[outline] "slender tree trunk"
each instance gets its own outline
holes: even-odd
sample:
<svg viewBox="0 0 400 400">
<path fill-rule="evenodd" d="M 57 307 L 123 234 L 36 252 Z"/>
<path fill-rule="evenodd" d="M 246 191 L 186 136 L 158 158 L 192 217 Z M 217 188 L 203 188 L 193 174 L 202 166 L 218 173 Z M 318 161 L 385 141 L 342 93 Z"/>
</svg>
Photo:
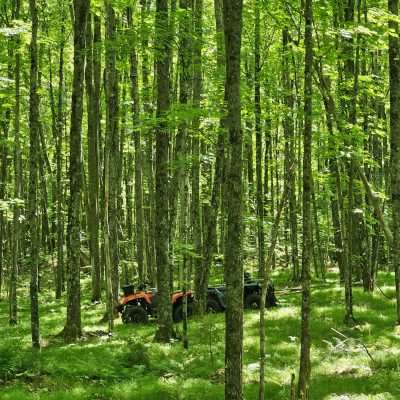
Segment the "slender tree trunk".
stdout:
<svg viewBox="0 0 400 400">
<path fill-rule="evenodd" d="M 323 96 L 327 122 L 327 127 L 329 135 L 328 145 L 331 153 L 333 154 L 328 161 L 329 170 L 331 175 L 331 197 L 330 201 L 333 227 L 334 231 L 335 253 L 339 268 L 340 274 L 340 280 L 344 282 L 345 272 L 348 267 L 347 246 L 344 245 L 344 234 L 341 214 L 340 210 L 344 211 L 342 207 L 342 186 L 341 179 L 337 157 L 334 154 L 338 151 L 335 144 L 334 127 L 335 120 L 339 132 L 343 132 L 343 127 L 337 117 L 335 103 L 334 99 L 331 92 L 331 83 L 329 77 L 324 76 L 322 72 L 322 68 L 318 65 L 317 70 L 319 78 L 319 83 Z"/>
<path fill-rule="evenodd" d="M 265 400 L 265 374 L 266 352 L 265 318 L 265 309 L 268 285 L 269 281 L 272 262 L 278 237 L 279 226 L 283 209 L 286 203 L 288 195 L 288 188 L 286 184 L 284 187 L 284 191 L 281 196 L 277 209 L 277 213 L 275 216 L 273 225 L 271 231 L 271 242 L 268 251 L 266 263 L 262 267 L 262 277 L 263 277 L 261 294 L 260 309 L 260 365 L 259 396 L 259 400 Z"/>
<path fill-rule="evenodd" d="M 242 362 L 243 350 L 243 274 L 242 251 L 242 214 L 243 184 L 242 169 L 243 165 L 242 156 L 243 139 L 241 127 L 240 72 L 241 59 L 240 55 L 242 30 L 242 11 L 243 5 L 242 0 L 223 0 L 223 10 L 226 54 L 226 80 L 225 84 L 227 107 L 227 117 L 226 121 L 229 134 L 229 145 L 230 153 L 227 177 L 228 184 L 226 188 L 227 225 L 225 252 L 226 311 L 225 330 L 225 398 L 231 400 L 243 400 Z"/>
<path fill-rule="evenodd" d="M 48 193 L 46 181 L 48 178 L 50 183 L 52 180 L 52 173 L 47 153 L 47 148 L 44 135 L 43 129 L 43 125 L 41 122 L 39 125 L 39 170 L 40 192 L 41 192 L 40 201 L 42 210 L 41 211 L 41 238 L 43 249 L 52 254 L 49 219 L 48 212 L 49 208 L 48 199 Z M 42 88 L 41 81 L 39 78 L 38 83 L 39 90 Z M 43 49 L 43 45 L 38 48 Z M 39 64 L 39 71 L 40 69 L 40 63 Z M 39 112 L 40 115 L 40 109 Z"/>
<path fill-rule="evenodd" d="M 31 323 L 32 345 L 35 348 L 40 348 L 39 313 L 38 294 L 39 284 L 38 280 L 39 276 L 38 271 L 40 242 L 39 244 L 37 194 L 38 190 L 39 134 L 39 99 L 37 90 L 38 88 L 38 50 L 37 46 L 38 28 L 38 12 L 36 0 L 30 0 L 29 4 L 32 23 L 32 28 L 30 48 L 31 67 L 30 72 L 30 98 L 29 103 L 30 107 L 29 118 L 30 131 L 29 180 L 28 214 L 30 241 L 30 261 L 31 273 L 30 290 L 31 312 Z"/>
<path fill-rule="evenodd" d="M 11 118 L 11 108 L 5 107 L 4 115 L 0 115 L 0 133 L 3 132 L 3 136 L 0 140 L 0 201 L 7 200 L 7 183 L 9 164 L 9 159 L 8 161 L 9 154 L 8 143 Z M 3 285 L 3 276 L 6 270 L 7 254 L 7 247 L 9 232 L 9 226 L 6 213 L 2 209 L 0 212 L 0 297 Z M 11 82 L 13 78 L 12 70 L 13 70 L 12 62 L 14 50 L 11 38 L 7 40 L 7 58 L 8 56 L 7 68 L 8 72 L 7 77 Z M 4 9 L 7 13 L 8 6 L 4 4 Z M 3 110 L 0 111 L 3 114 Z"/>
<path fill-rule="evenodd" d="M 59 71 L 58 76 L 59 80 L 58 89 L 56 127 L 57 131 L 55 141 L 56 139 L 56 199 L 57 237 L 56 243 L 57 251 L 56 287 L 56 299 L 60 299 L 63 291 L 65 290 L 64 283 L 64 227 L 63 204 L 62 161 L 62 155 L 64 127 L 64 117 L 63 113 L 64 105 L 64 66 L 65 26 L 62 22 L 60 29 L 61 40 L 59 50 Z M 61 15 L 63 18 L 65 14 L 64 7 L 64 3 L 61 1 L 60 10 Z"/>
<path fill-rule="evenodd" d="M 220 125 L 220 136 L 218 142 L 218 153 L 221 157 L 220 164 L 220 176 L 221 182 L 218 203 L 220 212 L 219 213 L 219 230 L 220 234 L 217 238 L 216 251 L 220 254 L 224 252 L 225 221 L 226 217 L 225 208 L 226 177 L 227 155 L 227 135 L 225 123 L 225 108 L 226 92 L 224 89 L 223 102 L 220 107 L 221 112 Z M 225 62 L 225 39 L 223 13 L 223 0 L 214 0 L 215 17 L 217 40 L 217 58 L 221 79 L 225 82 L 226 67 Z"/>
<path fill-rule="evenodd" d="M 121 266 L 123 270 L 123 280 L 124 284 L 129 284 L 129 279 L 126 246 L 126 241 L 124 238 L 126 227 L 123 223 L 125 220 L 125 210 L 123 202 L 123 188 L 124 166 L 124 151 L 127 133 L 127 116 L 129 107 L 126 99 L 127 85 L 125 76 L 129 75 L 124 72 L 121 75 L 121 101 L 120 112 L 121 118 L 119 140 L 117 175 L 118 179 L 117 185 L 118 189 L 117 201 L 118 223 L 117 229 L 118 233 L 118 243 L 123 243 L 123 245 L 119 247 L 119 257 L 121 261 Z M 118 300 L 118 293 L 117 295 L 117 302 Z"/>
<path fill-rule="evenodd" d="M 255 7 L 254 55 L 255 59 L 254 68 L 254 88 L 255 122 L 256 144 L 256 183 L 257 187 L 256 198 L 257 221 L 258 241 L 258 258 L 259 270 L 261 271 L 265 262 L 264 239 L 264 212 L 263 189 L 262 162 L 262 139 L 261 116 L 261 85 L 260 81 L 261 65 L 260 60 L 261 56 L 260 51 L 260 4 L 259 0 L 256 0 Z"/>
<path fill-rule="evenodd" d="M 312 208 L 313 224 L 313 228 L 315 232 L 315 241 L 313 247 L 315 252 L 314 263 L 314 269 L 317 276 L 325 280 L 325 273 L 326 275 L 325 266 L 325 262 L 324 255 L 322 237 L 321 239 L 320 225 L 318 215 L 318 206 L 316 197 L 314 183 L 313 179 L 312 186 Z"/>
<path fill-rule="evenodd" d="M 196 116 L 192 125 L 193 132 L 192 141 L 192 187 L 191 220 L 193 245 L 196 255 L 193 259 L 195 278 L 194 282 L 196 297 L 196 311 L 200 314 L 204 313 L 206 306 L 205 302 L 207 287 L 206 277 L 208 277 L 203 267 L 202 258 L 202 231 L 200 209 L 201 211 L 200 202 L 200 117 Z M 199 110 L 201 106 L 200 102 L 202 89 L 202 51 L 203 29 L 202 23 L 203 15 L 203 0 L 195 0 L 194 7 L 194 27 L 195 39 L 193 59 L 193 67 L 194 71 L 193 82 L 193 106 Z"/>
<path fill-rule="evenodd" d="M 105 74 L 107 114 L 106 135 L 106 146 L 108 147 L 109 161 L 109 215 L 110 243 L 110 250 L 112 274 L 112 286 L 114 303 L 117 303 L 119 294 L 119 234 L 118 236 L 119 222 L 118 197 L 120 193 L 119 165 L 120 161 L 119 146 L 120 139 L 118 122 L 119 118 L 118 91 L 118 75 L 116 65 L 116 22 L 115 11 L 110 0 L 105 0 L 106 18 L 106 40 L 107 40 L 105 60 Z"/>
<path fill-rule="evenodd" d="M 156 0 L 156 17 L 155 21 L 156 37 L 156 68 L 157 90 L 157 114 L 158 122 L 156 130 L 156 180 L 155 203 L 155 231 L 156 235 L 155 239 L 157 274 L 157 278 L 159 301 L 157 310 L 158 314 L 158 329 L 155 336 L 155 341 L 165 342 L 169 342 L 174 334 L 172 320 L 172 309 L 169 288 L 170 279 L 168 241 L 169 228 L 168 201 L 168 165 L 169 133 L 167 123 L 165 119 L 170 107 L 170 101 L 169 97 L 170 91 L 169 60 L 168 8 L 168 0 Z"/>
<path fill-rule="evenodd" d="M 397 324 L 400 324 L 400 56 L 399 29 L 398 22 L 393 19 L 389 23 L 389 28 L 391 31 L 389 38 L 389 64 L 390 86 L 390 121 L 391 143 L 391 190 L 392 212 L 393 239 L 392 244 L 392 260 L 395 272 L 396 295 L 397 307 Z M 388 0 L 389 13 L 397 17 L 399 14 L 399 0 Z"/>
<path fill-rule="evenodd" d="M 293 118 L 294 110 L 293 82 L 290 71 L 290 51 L 289 46 L 292 41 L 290 37 L 289 31 L 286 27 L 283 31 L 283 76 L 284 92 L 285 114 L 283 123 L 285 138 L 285 180 L 288 187 L 289 195 L 288 193 L 289 200 L 288 204 L 289 208 L 289 217 L 291 252 L 291 262 L 293 269 L 293 274 L 292 276 L 293 282 L 298 282 L 300 275 L 298 258 L 297 227 L 297 210 L 295 168 L 296 161 L 295 156 L 295 141 L 294 122 Z"/>
<path fill-rule="evenodd" d="M 89 244 L 92 274 L 92 301 L 95 302 L 101 300 L 101 284 L 99 242 L 99 214 L 98 210 L 99 188 L 99 155 L 98 132 L 98 125 L 96 109 L 96 104 L 99 100 L 95 95 L 93 72 L 94 55 L 93 42 L 94 38 L 92 24 L 92 15 L 89 14 L 87 22 L 86 33 L 86 52 L 87 56 L 85 74 L 86 85 L 87 103 L 88 137 L 88 143 L 87 145 L 88 151 L 88 210 L 87 214 L 89 235 Z"/>
<path fill-rule="evenodd" d="M 348 209 L 346 217 L 347 221 L 347 236 L 346 238 L 348 259 L 346 264 L 347 268 L 344 273 L 345 283 L 345 323 L 350 324 L 354 323 L 353 308 L 352 283 L 353 270 L 359 265 L 355 265 L 359 262 L 359 240 L 358 235 L 359 215 L 352 212 L 357 206 L 356 194 L 354 188 L 355 170 L 353 162 L 351 160 L 348 164 L 348 191 L 347 195 L 348 199 Z M 356 82 L 356 71 L 353 52 L 354 44 L 353 38 L 344 38 L 343 42 L 344 64 L 344 73 L 345 79 Z M 349 125 L 357 125 L 356 102 L 353 89 L 345 86 L 343 90 L 343 96 L 342 103 L 348 115 L 344 115 L 349 123 Z M 344 10 L 344 19 L 347 24 L 346 28 L 352 28 L 354 24 L 354 12 L 355 0 L 347 0 Z M 355 144 L 352 132 L 348 129 L 349 139 L 348 144 L 352 146 Z M 344 219 L 344 214 L 341 218 Z M 343 228 L 346 225 L 342 224 Z"/>
<path fill-rule="evenodd" d="M 98 196 L 97 200 L 98 208 L 98 218 L 102 222 L 98 224 L 98 228 L 101 229 L 101 223 L 104 222 L 104 218 L 100 209 L 101 205 L 100 203 L 103 198 L 101 188 L 104 187 L 104 182 L 101 181 L 102 175 L 101 173 L 102 169 L 102 163 L 104 169 L 104 160 L 102 160 L 102 152 L 100 149 L 102 148 L 101 131 L 101 111 L 100 107 L 101 99 L 102 70 L 101 66 L 102 58 L 102 45 L 101 24 L 101 20 L 100 16 L 94 14 L 93 17 L 94 28 L 93 37 L 93 96 L 95 100 L 94 103 L 94 114 L 93 118 L 96 122 L 97 140 L 98 170 Z M 95 273 L 99 275 L 99 280 L 100 292 L 102 287 L 102 273 L 101 250 L 101 246 L 99 246 L 99 270 Z M 103 247 L 104 249 L 104 242 Z"/>
<path fill-rule="evenodd" d="M 178 211 L 178 198 L 182 190 L 183 181 L 186 181 L 185 177 L 187 168 L 186 165 L 187 150 L 188 146 L 187 130 L 188 126 L 187 121 L 181 121 L 178 127 L 178 132 L 175 139 L 175 145 L 173 159 L 172 175 L 169 199 L 170 223 L 169 241 L 171 261 L 171 269 L 175 268 L 172 261 L 174 254 L 173 245 L 176 235 L 176 223 Z M 191 55 L 190 36 L 190 8 L 187 0 L 181 0 L 179 4 L 182 14 L 179 29 L 179 88 L 179 104 L 183 107 L 187 107 L 191 91 L 190 72 Z M 186 202 L 180 206 L 187 207 Z M 184 261 L 186 266 L 187 256 Z"/>
<path fill-rule="evenodd" d="M 114 326 L 114 309 L 113 290 L 112 277 L 110 243 L 109 213 L 109 202 L 110 192 L 109 187 L 110 183 L 109 174 L 109 149 L 106 145 L 105 149 L 104 160 L 104 219 L 103 226 L 104 248 L 104 269 L 106 292 L 106 312 L 105 319 L 108 324 L 108 332 L 111 333 Z"/>
<path fill-rule="evenodd" d="M 188 177 L 184 175 L 182 186 L 183 189 L 180 194 L 180 213 L 179 230 L 181 243 L 187 245 L 188 243 L 189 230 L 188 217 L 188 211 L 189 205 L 188 198 L 189 190 Z M 188 331 L 188 323 L 187 319 L 188 315 L 188 305 L 187 296 L 184 297 L 183 318 L 183 347 L 187 350 L 189 346 Z M 181 286 L 184 293 L 189 289 L 190 285 L 190 278 L 188 268 L 188 256 L 184 252 L 182 263 L 182 284 Z"/>
<path fill-rule="evenodd" d="M 146 229 L 146 255 L 148 278 L 153 285 L 156 279 L 155 252 L 155 209 L 154 204 L 155 198 L 153 158 L 153 136 L 148 130 L 144 129 L 143 132 L 146 136 L 146 148 L 145 152 L 146 154 L 144 166 L 144 175 L 146 179 L 147 189 L 144 193 L 144 201 L 148 206 L 145 211 Z M 152 110 L 151 93 L 151 86 L 149 80 L 150 69 L 148 49 L 149 39 L 149 27 L 146 19 L 150 11 L 151 0 L 141 0 L 141 24 L 140 28 L 141 40 L 142 70 L 142 99 L 144 116 L 150 118 Z"/>
<path fill-rule="evenodd" d="M 305 61 L 304 84 L 304 137 L 303 144 L 304 148 L 303 155 L 303 240 L 302 263 L 302 301 L 301 314 L 302 318 L 301 325 L 301 345 L 298 393 L 299 398 L 303 400 L 309 399 L 309 386 L 311 366 L 310 355 L 311 342 L 310 329 L 311 294 L 310 291 L 310 270 L 312 246 L 311 247 L 312 234 L 311 227 L 312 217 L 311 213 L 312 193 L 312 165 L 311 161 L 312 149 L 312 79 L 313 57 L 313 36 L 312 32 L 313 12 L 313 5 L 312 0 L 305 0 L 305 6 L 304 10 L 305 20 Z"/>
<path fill-rule="evenodd" d="M 226 139 L 224 129 L 225 117 L 221 116 L 219 126 L 222 132 L 219 132 L 216 145 L 216 157 L 214 169 L 214 178 L 212 186 L 210 204 L 204 205 L 204 230 L 203 253 L 203 271 L 205 275 L 204 281 L 208 282 L 209 273 L 211 266 L 214 254 L 217 250 L 217 228 L 218 212 L 220 207 L 221 197 L 221 192 L 223 180 L 223 165 Z M 224 69 L 225 63 L 224 56 L 222 10 L 222 5 L 220 0 L 215 0 L 214 2 L 217 39 L 217 70 L 218 76 L 224 77 Z M 206 304 L 206 293 L 201 293 L 204 297 L 202 301 Z M 221 103 L 221 115 L 225 113 Z"/>
<path fill-rule="evenodd" d="M 15 199 L 22 199 L 22 165 L 20 136 L 20 75 L 21 57 L 19 51 L 20 39 L 18 35 L 15 41 L 17 49 L 15 56 L 15 70 L 14 74 L 15 86 L 14 128 L 14 195 Z M 20 210 L 20 204 L 15 204 L 13 211 L 13 224 L 12 259 L 10 274 L 9 305 L 9 322 L 11 326 L 17 324 L 18 318 L 17 292 L 18 272 L 20 249 L 21 233 Z M 15 0 L 15 13 L 13 17 L 16 19 L 20 19 L 20 0 Z M 1 294 L 1 283 L 2 277 L 0 277 L 0 296 Z"/>
<path fill-rule="evenodd" d="M 261 84 L 260 80 L 261 68 L 261 64 L 260 43 L 261 39 L 260 18 L 260 0 L 256 0 L 255 5 L 254 49 L 254 102 L 256 146 L 256 202 L 257 222 L 258 266 L 260 279 L 263 281 L 267 279 L 265 268 L 265 252 L 264 248 L 265 244 L 264 227 L 264 200 L 263 185 L 262 162 L 262 145 L 261 108 Z M 262 305 L 265 310 L 265 297 L 262 293 L 261 299 L 260 310 L 260 373 L 259 400 L 265 400 L 265 319 L 261 317 Z"/>
<path fill-rule="evenodd" d="M 74 65 L 71 110 L 70 141 L 70 167 L 69 171 L 70 179 L 70 196 L 68 217 L 68 235 L 69 239 L 68 260 L 67 301 L 67 319 L 64 331 L 64 337 L 66 342 L 76 341 L 82 335 L 81 321 L 80 298 L 80 253 L 81 247 L 80 238 L 82 170 L 81 155 L 83 99 L 86 23 L 90 5 L 90 0 L 74 0 L 73 4 L 74 8 Z"/>
<path fill-rule="evenodd" d="M 136 48 L 132 48 L 130 54 L 130 76 L 131 88 L 132 110 L 132 119 L 134 131 L 135 166 L 135 201 L 136 231 L 136 257 L 138 265 L 139 279 L 140 282 L 144 282 L 146 275 L 144 257 L 144 224 L 143 201 L 142 174 L 142 161 L 141 138 L 141 133 L 138 127 L 140 110 L 139 97 L 138 68 L 138 64 Z M 132 11 L 129 7 L 128 12 L 128 25 L 131 29 L 133 28 L 132 19 Z"/>
</svg>

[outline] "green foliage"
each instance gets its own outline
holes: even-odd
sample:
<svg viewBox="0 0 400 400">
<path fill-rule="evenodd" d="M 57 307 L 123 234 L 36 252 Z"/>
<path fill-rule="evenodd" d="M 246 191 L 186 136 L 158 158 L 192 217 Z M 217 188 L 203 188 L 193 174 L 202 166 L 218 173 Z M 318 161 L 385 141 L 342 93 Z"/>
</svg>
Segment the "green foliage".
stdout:
<svg viewBox="0 0 400 400">
<path fill-rule="evenodd" d="M 19 363 L 17 357 L 16 349 L 9 346 L 4 345 L 0 347 L 0 379 L 5 381 L 13 377 L 18 370 Z"/>
<path fill-rule="evenodd" d="M 151 366 L 151 363 L 148 348 L 146 345 L 136 339 L 129 339 L 125 347 L 120 350 L 122 350 L 121 357 L 121 365 L 125 367 L 139 370 L 143 369 L 145 370 L 149 370 Z"/>
<path fill-rule="evenodd" d="M 17 344 L 12 344 L 9 343 L 5 344 L 0 344 L 0 385 L 2 380 L 4 382 L 23 376 L 26 376 L 33 372 L 36 366 L 35 360 L 36 356 L 33 351 L 27 351 L 23 349 Z"/>
<path fill-rule="evenodd" d="M 374 357 L 374 361 L 372 363 L 371 361 L 371 366 L 374 370 L 378 371 L 382 370 L 395 371 L 400 372 L 400 354 L 396 352 L 392 353 L 388 350 L 387 352 L 383 352 L 379 354 L 380 355 Z"/>
<path fill-rule="evenodd" d="M 45 304 L 41 309 L 44 347 L 41 352 L 29 351 L 29 303 L 21 296 L 20 324 L 16 327 L 9 327 L 5 318 L 7 304 L 0 301 L 0 400 L 94 400 L 138 400 L 147 397 L 162 400 L 212 400 L 223 398 L 224 338 L 224 314 L 215 314 L 189 320 L 189 350 L 185 351 L 180 342 L 170 345 L 152 343 L 155 327 L 154 323 L 143 326 L 123 325 L 117 320 L 112 338 L 105 335 L 87 335 L 85 340 L 73 345 L 64 345 L 61 339 L 51 336 L 62 329 L 64 321 L 63 302 L 54 301 L 50 293 L 44 290 L 42 299 Z M 377 293 L 373 294 L 363 293 L 361 288 L 354 288 L 355 311 L 359 324 L 350 329 L 343 326 L 342 289 L 336 283 L 337 274 L 329 273 L 325 284 L 315 282 L 313 293 L 313 318 L 312 322 L 313 356 L 312 399 L 333 399 L 347 396 L 352 399 L 397 399 L 400 395 L 398 385 L 399 363 L 398 365 L 399 339 L 393 329 L 394 306 L 392 301 Z M 267 389 L 271 400 L 289 399 L 291 373 L 296 370 L 299 348 L 299 309 L 302 296 L 298 293 L 278 294 L 281 306 L 277 309 L 267 311 Z M 246 399 L 256 399 L 258 394 L 259 328 L 257 311 L 246 311 L 244 330 L 245 335 L 244 374 Z M 82 313 L 87 332 L 100 332 L 106 328 L 98 322 L 103 314 L 103 305 L 92 306 L 86 297 L 88 281 L 84 280 Z M 394 295 L 393 274 L 381 272 L 377 283 L 389 297 Z M 277 289 L 284 287 L 288 279 L 287 271 L 274 273 L 274 281 Z M 351 338 L 342 346 L 343 339 L 331 327 Z M 360 341 L 367 347 L 376 362 L 371 362 Z M 47 281 L 44 275 L 42 283 L 46 288 Z M 176 325 L 178 331 L 182 328 Z"/>
</svg>

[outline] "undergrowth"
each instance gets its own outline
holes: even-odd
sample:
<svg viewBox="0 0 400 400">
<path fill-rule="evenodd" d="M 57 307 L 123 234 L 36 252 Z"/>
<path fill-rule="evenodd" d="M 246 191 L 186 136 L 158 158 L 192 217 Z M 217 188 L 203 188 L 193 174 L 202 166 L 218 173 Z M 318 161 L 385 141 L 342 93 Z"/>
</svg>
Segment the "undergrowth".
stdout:
<svg viewBox="0 0 400 400">
<path fill-rule="evenodd" d="M 82 300 L 83 325 L 87 334 L 76 344 L 65 345 L 57 335 L 62 330 L 65 314 L 64 301 L 55 301 L 52 292 L 44 290 L 41 296 L 41 318 L 42 348 L 39 352 L 30 349 L 30 331 L 29 306 L 25 288 L 20 288 L 19 324 L 11 328 L 8 324 L 6 300 L 0 301 L 0 400 L 93 400 L 97 399 L 134 400 L 148 397 L 154 400 L 215 400 L 224 398 L 224 314 L 217 314 L 191 319 L 189 325 L 189 350 L 185 351 L 180 341 L 167 345 L 154 343 L 155 322 L 140 326 L 124 325 L 117 321 L 111 338 L 103 332 L 107 329 L 100 321 L 104 311 L 104 304 L 91 305 L 89 297 Z M 312 367 L 311 398 L 317 400 L 340 399 L 400 399 L 400 337 L 394 326 L 396 303 L 392 300 L 394 276 L 383 272 L 379 277 L 379 284 L 387 297 L 378 292 L 373 294 L 363 293 L 360 287 L 354 289 L 354 313 L 357 320 L 356 326 L 349 328 L 343 324 L 343 289 L 336 282 L 336 275 L 330 274 L 326 283 L 319 283 L 313 288 L 312 335 Z M 290 291 L 278 296 L 281 305 L 276 309 L 267 311 L 267 357 L 266 384 L 268 400 L 289 399 L 291 375 L 298 372 L 301 293 Z M 245 311 L 243 373 L 246 399 L 258 399 L 259 324 L 257 311 Z M 282 289 L 287 277 L 281 273 L 275 280 L 277 289 Z M 83 294 L 89 293 L 87 280 L 83 280 Z M 178 335 L 183 328 L 176 324 Z"/>
</svg>

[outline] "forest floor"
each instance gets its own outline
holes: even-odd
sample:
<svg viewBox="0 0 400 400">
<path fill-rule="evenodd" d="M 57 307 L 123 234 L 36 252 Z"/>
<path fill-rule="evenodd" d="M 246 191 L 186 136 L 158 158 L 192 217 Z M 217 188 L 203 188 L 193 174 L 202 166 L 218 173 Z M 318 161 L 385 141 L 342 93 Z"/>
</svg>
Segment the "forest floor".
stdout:
<svg viewBox="0 0 400 400">
<path fill-rule="evenodd" d="M 55 301 L 52 292 L 44 292 L 41 296 L 41 329 L 43 345 L 40 353 L 30 350 L 30 331 L 28 286 L 20 290 L 20 324 L 15 327 L 8 327 L 8 306 L 6 300 L 0 301 L 0 400 L 28 400 L 33 399 L 56 400 L 135 399 L 170 400 L 212 400 L 223 399 L 224 335 L 224 314 L 216 314 L 190 320 L 189 331 L 189 350 L 185 351 L 180 341 L 168 346 L 152 343 L 156 326 L 154 322 L 141 326 L 124 326 L 118 319 L 111 338 L 102 334 L 107 328 L 99 322 L 104 312 L 104 304 L 92 305 L 86 296 L 82 301 L 82 318 L 86 334 L 85 339 L 76 344 L 66 345 L 56 335 L 63 327 L 65 312 L 64 302 Z M 327 284 L 317 284 L 313 290 L 312 333 L 312 399 L 400 399 L 400 333 L 394 328 L 395 312 L 393 274 L 380 273 L 378 283 L 387 298 L 378 289 L 373 295 L 363 293 L 361 286 L 354 289 L 354 313 L 359 323 L 351 329 L 343 325 L 343 289 L 336 283 L 336 274 L 329 274 Z M 267 311 L 267 399 L 290 399 L 291 374 L 298 372 L 301 293 L 278 295 L 280 307 Z M 257 311 L 245 311 L 244 366 L 245 399 L 258 399 L 258 358 L 259 344 Z M 286 278 L 284 273 L 275 278 L 277 289 L 282 288 Z M 176 325 L 176 330 L 181 331 L 181 326 Z M 87 288 L 82 293 L 90 293 Z"/>
</svg>

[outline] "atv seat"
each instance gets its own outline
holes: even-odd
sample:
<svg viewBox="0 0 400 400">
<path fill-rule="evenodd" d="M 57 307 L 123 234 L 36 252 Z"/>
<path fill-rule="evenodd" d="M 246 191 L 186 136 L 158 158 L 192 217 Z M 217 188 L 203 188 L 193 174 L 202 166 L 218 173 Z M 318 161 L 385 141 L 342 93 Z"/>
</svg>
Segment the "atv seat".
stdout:
<svg viewBox="0 0 400 400">
<path fill-rule="evenodd" d="M 130 284 L 131 285 L 126 285 L 122 287 L 122 289 L 125 297 L 126 296 L 131 295 L 135 293 L 134 285 Z"/>
</svg>

